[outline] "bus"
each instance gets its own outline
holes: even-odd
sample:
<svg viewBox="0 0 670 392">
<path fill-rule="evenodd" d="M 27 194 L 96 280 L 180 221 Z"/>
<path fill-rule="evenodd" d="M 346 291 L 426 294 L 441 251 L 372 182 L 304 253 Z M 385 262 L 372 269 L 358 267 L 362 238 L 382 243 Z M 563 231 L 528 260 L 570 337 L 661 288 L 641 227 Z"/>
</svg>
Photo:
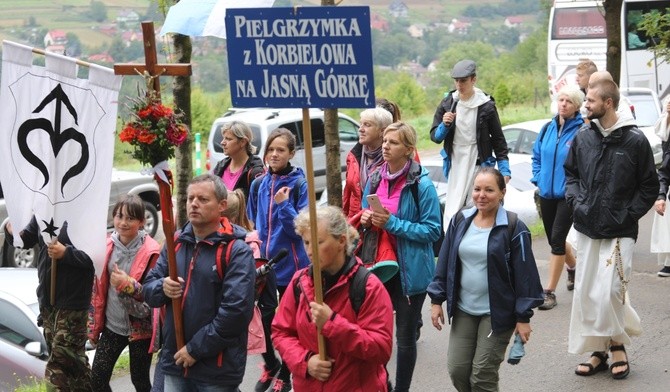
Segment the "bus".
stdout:
<svg viewBox="0 0 670 392">
<path fill-rule="evenodd" d="M 576 74 L 575 67 L 580 59 L 587 58 L 593 61 L 600 71 L 606 69 L 607 34 L 602 1 L 555 0 L 550 12 L 548 39 L 548 77 L 550 88 L 550 94 L 553 101 L 560 88 L 567 84 L 576 84 Z M 655 11 L 665 13 L 670 6 L 670 0 L 623 0 L 621 18 L 622 45 L 620 87 L 644 87 L 655 91 L 659 97 L 663 98 L 670 93 L 670 65 L 655 56 L 648 48 L 653 43 L 654 37 L 646 37 L 642 31 L 637 31 L 636 27 L 644 14 Z"/>
<path fill-rule="evenodd" d="M 655 56 L 654 52 L 647 48 L 654 43 L 655 37 L 648 37 L 643 31 L 637 30 L 637 25 L 645 14 L 652 12 L 666 13 L 670 5 L 670 0 L 624 0 L 621 16 L 622 48 L 620 85 L 624 87 L 639 87 L 648 88 L 656 92 L 658 96 L 662 99 L 670 93 L 670 64 Z"/>
</svg>

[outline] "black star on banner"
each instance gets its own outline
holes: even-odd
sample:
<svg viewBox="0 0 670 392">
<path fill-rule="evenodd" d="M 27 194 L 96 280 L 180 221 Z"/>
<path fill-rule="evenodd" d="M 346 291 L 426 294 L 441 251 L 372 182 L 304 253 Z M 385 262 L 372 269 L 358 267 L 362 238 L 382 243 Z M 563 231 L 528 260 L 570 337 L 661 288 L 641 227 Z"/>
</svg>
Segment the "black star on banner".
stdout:
<svg viewBox="0 0 670 392">
<path fill-rule="evenodd" d="M 57 236 L 56 232 L 59 228 L 54 225 L 54 223 L 53 218 L 51 218 L 50 222 L 45 222 L 47 221 L 42 220 L 46 226 L 44 230 L 41 231 L 48 234 L 49 234 L 51 239 L 52 239 Z"/>
</svg>

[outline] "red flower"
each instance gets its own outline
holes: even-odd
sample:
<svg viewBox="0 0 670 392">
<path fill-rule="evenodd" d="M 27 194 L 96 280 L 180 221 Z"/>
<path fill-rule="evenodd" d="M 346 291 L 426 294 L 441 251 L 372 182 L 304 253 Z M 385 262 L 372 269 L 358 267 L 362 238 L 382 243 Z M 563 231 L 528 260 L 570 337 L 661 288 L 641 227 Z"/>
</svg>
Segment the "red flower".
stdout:
<svg viewBox="0 0 670 392">
<path fill-rule="evenodd" d="M 131 99 L 132 103 L 131 109 L 134 119 L 125 124 L 118 138 L 123 142 L 129 143 L 133 148 L 131 154 L 143 164 L 154 166 L 158 163 L 174 157 L 175 147 L 181 145 L 188 136 L 188 127 L 179 121 L 182 115 L 175 113 L 172 109 L 149 97 Z"/>
<path fill-rule="evenodd" d="M 128 124 L 122 131 L 119 136 L 120 140 L 123 142 L 131 142 L 136 139 L 138 132 L 134 127 L 132 124 Z"/>
</svg>

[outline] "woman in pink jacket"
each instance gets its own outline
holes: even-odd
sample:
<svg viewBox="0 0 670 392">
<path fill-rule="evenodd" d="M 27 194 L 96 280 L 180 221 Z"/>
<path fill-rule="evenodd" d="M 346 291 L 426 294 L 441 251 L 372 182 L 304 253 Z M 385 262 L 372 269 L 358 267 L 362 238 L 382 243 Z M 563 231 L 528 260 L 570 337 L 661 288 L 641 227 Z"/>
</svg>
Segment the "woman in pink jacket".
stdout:
<svg viewBox="0 0 670 392">
<path fill-rule="evenodd" d="M 353 254 L 354 240 L 359 236 L 354 228 L 348 224 L 344 215 L 338 207 L 326 206 L 317 209 L 316 219 L 319 256 L 323 281 L 323 304 L 315 303 L 314 283 L 311 267 L 297 271 L 287 289 L 287 295 L 283 295 L 272 325 L 272 341 L 292 373 L 294 391 L 387 391 L 387 376 L 385 368 L 392 351 L 393 310 L 390 298 L 381 281 L 374 275 L 367 272 L 361 262 Z M 308 210 L 303 210 L 295 219 L 296 232 L 302 237 L 308 256 L 312 259 L 312 246 Z M 321 360 L 318 353 L 317 336 L 317 326 L 325 338 L 327 355 L 326 360 Z M 357 278 L 365 292 L 359 294 L 349 288 Z M 354 296 L 363 300 L 358 304 L 351 303 Z"/>
<path fill-rule="evenodd" d="M 158 243 L 143 230 L 144 220 L 144 203 L 138 195 L 128 195 L 116 203 L 113 209 L 114 231 L 108 238 L 105 268 L 94 285 L 89 321 L 89 339 L 97 348 L 92 367 L 92 385 L 94 391 L 111 391 L 109 383 L 115 363 L 125 347 L 129 347 L 131 370 L 131 379 L 136 391 L 151 391 L 150 372 L 152 354 L 149 349 L 152 335 L 152 311 L 144 301 L 141 284 L 148 271 L 155 265 L 160 249 Z"/>
</svg>

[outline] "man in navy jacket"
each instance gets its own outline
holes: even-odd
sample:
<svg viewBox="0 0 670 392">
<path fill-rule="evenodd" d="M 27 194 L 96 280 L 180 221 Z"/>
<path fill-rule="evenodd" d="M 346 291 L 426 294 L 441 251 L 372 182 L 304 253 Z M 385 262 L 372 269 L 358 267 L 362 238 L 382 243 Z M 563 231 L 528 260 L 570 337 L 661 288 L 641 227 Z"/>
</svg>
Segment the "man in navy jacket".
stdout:
<svg viewBox="0 0 670 392">
<path fill-rule="evenodd" d="M 220 178 L 210 174 L 195 177 L 189 184 L 187 192 L 187 211 L 189 220 L 176 240 L 176 259 L 179 278 L 177 282 L 169 278 L 166 248 L 162 251 L 155 268 L 150 271 L 144 285 L 145 301 L 152 307 L 166 306 L 166 315 L 162 333 L 163 346 L 159 363 L 160 369 L 165 375 L 165 391 L 202 390 L 214 390 L 224 392 L 237 392 L 243 379 L 246 363 L 247 326 L 252 317 L 254 297 L 255 265 L 251 249 L 244 241 L 246 233 L 243 229 L 230 223 L 227 218 L 221 218 L 221 213 L 227 208 L 227 192 Z M 177 350 L 175 335 L 172 302 L 173 298 L 181 298 L 183 311 L 183 327 L 185 346 Z"/>
</svg>

